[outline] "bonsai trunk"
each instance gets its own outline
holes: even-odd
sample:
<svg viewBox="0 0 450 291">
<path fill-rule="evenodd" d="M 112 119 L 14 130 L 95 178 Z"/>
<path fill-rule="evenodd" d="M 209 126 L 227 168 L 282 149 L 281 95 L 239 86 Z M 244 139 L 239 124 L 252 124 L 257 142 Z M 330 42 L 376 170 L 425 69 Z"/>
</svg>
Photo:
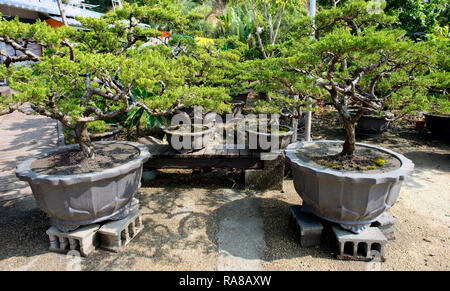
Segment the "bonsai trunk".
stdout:
<svg viewBox="0 0 450 291">
<path fill-rule="evenodd" d="M 355 125 L 351 121 L 344 118 L 343 117 L 344 127 L 346 131 L 346 137 L 345 141 L 343 145 L 343 149 L 341 153 L 343 155 L 349 155 L 349 156 L 353 155 L 355 148 L 356 139 L 355 136 Z"/>
<path fill-rule="evenodd" d="M 89 136 L 89 133 L 87 129 L 87 123 L 85 122 L 78 122 L 75 127 L 76 141 L 79 145 L 82 151 L 86 158 L 93 158 L 94 154 L 93 145 Z"/>
</svg>

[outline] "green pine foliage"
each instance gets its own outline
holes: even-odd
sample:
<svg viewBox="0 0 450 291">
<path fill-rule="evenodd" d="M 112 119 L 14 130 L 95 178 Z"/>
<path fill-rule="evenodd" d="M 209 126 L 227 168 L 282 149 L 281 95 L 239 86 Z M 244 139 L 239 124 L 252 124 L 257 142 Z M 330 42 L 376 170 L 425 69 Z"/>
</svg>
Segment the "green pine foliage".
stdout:
<svg viewBox="0 0 450 291">
<path fill-rule="evenodd" d="M 228 102 L 232 96 L 249 87 L 268 96 L 255 104 L 254 111 L 259 113 L 300 112 L 308 97 L 334 105 L 343 121 L 347 134 L 343 153 L 352 154 L 354 149 L 354 126 L 361 114 L 374 114 L 391 119 L 418 111 L 429 111 L 450 114 L 450 102 L 448 96 L 450 59 L 447 31 L 434 10 L 428 14 L 439 22 L 427 26 L 426 34 L 434 36 L 421 41 L 413 40 L 406 25 L 407 21 L 396 13 L 384 13 L 396 1 L 378 1 L 379 7 L 371 6 L 375 0 L 334 1 L 319 10 L 313 22 L 305 12 L 303 0 L 269 1 L 249 0 L 231 1 L 216 27 L 217 38 L 198 45 L 195 36 L 210 36 L 211 30 L 205 24 L 205 16 L 200 7 L 208 3 L 200 0 L 198 5 L 188 5 L 186 1 L 156 0 L 141 0 L 130 3 L 124 2 L 124 8 L 106 14 L 101 18 L 76 18 L 82 23 L 83 29 L 64 27 L 54 29 L 39 21 L 32 25 L 0 19 L 0 41 L 16 48 L 21 54 L 9 55 L 2 51 L 4 62 L 0 67 L 0 76 L 8 80 L 9 86 L 18 92 L 13 97 L 1 96 L 0 114 L 12 112 L 21 103 L 31 101 L 36 112 L 59 120 L 77 135 L 77 141 L 87 156 L 92 156 L 92 146 L 87 133 L 88 123 L 94 123 L 91 128 L 105 121 L 123 119 L 128 115 L 127 125 L 133 126 L 144 115 L 150 127 L 159 124 L 164 118 L 185 107 L 202 106 L 204 110 L 220 112 L 230 111 Z M 157 45 L 148 45 L 148 41 L 162 36 L 159 31 L 168 31 L 171 35 L 170 41 Z M 33 41 L 42 46 L 42 56 L 34 54 L 28 48 Z M 31 61 L 25 67 L 16 64 L 23 61 Z M 349 107 L 357 108 L 356 114 L 350 114 Z M 435 33 L 441 27 L 442 33 Z"/>
<path fill-rule="evenodd" d="M 67 127 L 75 131 L 77 140 L 86 156 L 92 156 L 92 145 L 88 137 L 87 128 L 88 123 L 106 120 L 117 117 L 137 107 L 143 108 L 151 115 L 160 116 L 173 113 L 178 109 L 198 105 L 202 106 L 207 110 L 223 111 L 229 109 L 225 101 L 229 99 L 229 89 L 223 86 L 230 81 L 221 79 L 230 76 L 226 68 L 231 67 L 231 62 L 240 62 L 240 52 L 236 50 L 221 51 L 222 43 L 206 46 L 198 46 L 190 35 L 192 22 L 197 18 L 190 14 L 182 14 L 177 4 L 170 1 L 149 0 L 145 6 L 124 3 L 123 9 L 106 14 L 101 19 L 89 18 L 77 18 L 82 24 L 84 29 L 77 30 L 69 27 L 64 27 L 53 29 L 41 22 L 32 25 L 21 23 L 17 20 L 9 22 L 2 19 L 0 23 L 0 39 L 15 46 L 24 53 L 22 57 L 4 55 L 7 61 L 1 67 L 2 76 L 7 78 L 10 87 L 19 92 L 10 99 L 2 96 L 1 109 L 10 107 L 16 102 L 20 103 L 30 101 L 35 111 L 43 115 L 59 120 Z M 155 23 L 175 36 L 168 44 L 142 46 L 154 37 L 160 37 L 161 33 L 153 28 Z M 43 48 L 43 56 L 37 56 L 27 51 L 28 45 L 31 41 L 40 43 Z M 24 66 L 16 66 L 15 63 L 24 60 L 37 61 Z M 145 92 L 145 94 L 132 94 L 138 92 Z"/>
<path fill-rule="evenodd" d="M 258 87 L 268 92 L 276 92 L 281 89 L 287 90 L 288 94 L 312 98 L 332 103 L 337 110 L 345 126 L 347 133 L 343 154 L 353 154 L 355 139 L 355 124 L 362 114 L 374 114 L 392 119 L 394 115 L 401 116 L 415 111 L 429 109 L 432 102 L 439 103 L 442 109 L 448 108 L 448 95 L 445 91 L 448 87 L 449 73 L 446 67 L 448 63 L 448 43 L 415 42 L 409 38 L 404 30 L 391 29 L 395 18 L 385 15 L 382 9 L 375 14 L 368 10 L 366 1 L 349 1 L 342 5 L 322 10 L 317 13 L 313 38 L 301 28 L 279 47 L 280 53 L 279 57 L 256 61 L 245 65 L 259 68 L 249 75 L 249 79 L 264 80 L 257 83 Z M 266 103 L 268 110 L 274 111 L 276 107 L 281 108 L 293 99 L 281 96 Z M 349 107 L 357 108 L 357 114 L 350 114 Z M 305 30 L 310 27 L 307 20 L 303 20 Z M 429 95 L 433 87 L 437 93 Z"/>
</svg>

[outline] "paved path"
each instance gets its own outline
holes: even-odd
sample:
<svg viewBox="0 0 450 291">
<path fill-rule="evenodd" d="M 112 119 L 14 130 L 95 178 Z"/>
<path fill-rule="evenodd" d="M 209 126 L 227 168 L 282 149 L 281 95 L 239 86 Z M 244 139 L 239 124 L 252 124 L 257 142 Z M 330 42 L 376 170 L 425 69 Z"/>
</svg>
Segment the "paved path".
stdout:
<svg viewBox="0 0 450 291">
<path fill-rule="evenodd" d="M 49 118 L 35 115 L 27 115 L 17 111 L 11 114 L 0 116 L 0 201 L 18 198 L 31 194 L 31 190 L 27 183 L 18 180 L 15 175 L 15 168 L 18 163 L 30 156 L 40 153 L 44 150 L 56 147 L 58 139 L 57 122 Z"/>
<path fill-rule="evenodd" d="M 263 271 L 262 262 L 265 246 L 263 222 L 259 206 L 256 200 L 248 197 L 244 194 L 237 191 L 224 191 L 224 197 L 230 201 L 234 201 L 236 203 L 229 203 L 220 208 L 218 213 L 219 225 L 219 231 L 217 235 L 219 251 L 217 267 L 217 271 Z"/>
</svg>

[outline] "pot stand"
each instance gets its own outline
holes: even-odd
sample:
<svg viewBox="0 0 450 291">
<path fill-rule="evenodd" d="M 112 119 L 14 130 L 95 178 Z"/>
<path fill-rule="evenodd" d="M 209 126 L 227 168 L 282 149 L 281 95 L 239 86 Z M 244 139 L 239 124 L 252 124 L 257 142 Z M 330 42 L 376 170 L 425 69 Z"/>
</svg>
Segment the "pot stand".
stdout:
<svg viewBox="0 0 450 291">
<path fill-rule="evenodd" d="M 113 221 L 121 220 L 128 216 L 133 210 L 139 209 L 139 200 L 133 197 L 138 193 L 136 192 L 131 196 L 132 198 L 129 203 L 117 211 L 110 215 L 105 217 L 101 217 L 97 219 L 91 220 L 82 221 L 75 223 L 68 221 L 57 219 L 50 216 L 50 224 L 55 227 L 62 232 L 70 232 L 75 230 L 82 226 L 94 224 L 102 221 L 109 220 L 115 220 Z"/>
<path fill-rule="evenodd" d="M 302 206 L 302 210 L 303 212 L 311 214 L 323 219 L 333 222 L 337 224 L 342 228 L 357 234 L 363 232 L 366 228 L 370 227 L 373 222 L 378 220 L 384 212 L 378 216 L 372 219 L 368 220 L 360 221 L 356 222 L 348 221 L 343 221 L 339 220 L 323 215 L 319 212 L 314 210 L 311 206 L 309 206 L 305 198 L 305 200 Z M 341 209 L 343 211 L 350 211 L 347 209 L 343 209 L 346 207 L 335 208 L 337 209 Z"/>
</svg>

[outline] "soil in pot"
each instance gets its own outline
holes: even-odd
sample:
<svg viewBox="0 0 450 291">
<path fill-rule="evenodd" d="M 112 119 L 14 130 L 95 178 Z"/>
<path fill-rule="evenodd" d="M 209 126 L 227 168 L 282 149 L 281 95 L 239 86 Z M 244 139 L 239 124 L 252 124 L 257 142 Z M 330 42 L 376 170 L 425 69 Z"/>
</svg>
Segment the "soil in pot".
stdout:
<svg viewBox="0 0 450 291">
<path fill-rule="evenodd" d="M 291 130 L 288 128 L 283 126 L 279 126 L 277 130 L 273 130 L 272 132 L 271 126 L 268 126 L 267 129 L 267 133 L 274 134 L 281 134 L 289 132 Z"/>
<path fill-rule="evenodd" d="M 89 173 L 102 171 L 122 165 L 136 158 L 139 154 L 139 150 L 131 145 L 111 143 L 109 144 L 95 144 L 94 149 L 95 157 L 90 159 L 86 159 L 82 152 L 77 149 L 55 153 L 40 159 L 38 159 L 31 164 L 31 170 L 39 174 L 52 175 L 67 175 Z"/>
<path fill-rule="evenodd" d="M 209 127 L 202 125 L 192 125 L 189 127 L 190 126 L 181 125 L 177 125 L 175 126 L 170 127 L 167 129 L 169 132 L 180 133 L 193 133 L 197 131 L 205 131 L 209 129 Z"/>
<path fill-rule="evenodd" d="M 281 135 L 289 132 L 291 129 L 285 126 L 281 125 L 278 126 L 278 129 L 276 129 L 272 130 L 272 128 L 270 124 L 268 124 L 265 130 L 265 133 L 264 131 L 260 131 L 260 128 L 258 127 L 248 127 L 252 130 L 256 130 L 259 133 L 264 133 L 276 135 Z"/>
<path fill-rule="evenodd" d="M 317 143 L 315 144 L 310 144 L 296 151 L 296 155 L 303 161 L 320 168 L 327 168 L 335 170 L 364 173 L 383 173 L 392 171 L 401 167 L 401 161 L 389 154 L 384 152 L 356 145 L 356 149 L 354 154 L 352 157 L 340 155 L 342 148 L 342 143 L 330 144 L 331 143 L 323 144 Z"/>
</svg>

